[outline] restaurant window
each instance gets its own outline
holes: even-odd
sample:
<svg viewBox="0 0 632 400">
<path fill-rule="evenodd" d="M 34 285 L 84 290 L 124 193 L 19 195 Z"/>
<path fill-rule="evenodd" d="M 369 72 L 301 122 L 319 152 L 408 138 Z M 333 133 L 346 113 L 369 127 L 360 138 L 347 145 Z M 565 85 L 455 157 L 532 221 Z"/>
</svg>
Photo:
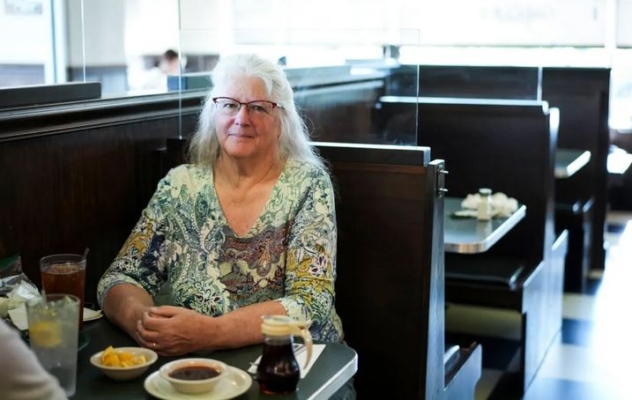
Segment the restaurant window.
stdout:
<svg viewBox="0 0 632 400">
<path fill-rule="evenodd" d="M 0 62 L 0 87 L 34 85 L 54 82 L 55 65 L 54 64 L 53 28 L 52 1 L 25 1 L 5 0 L 0 9 Z"/>
<path fill-rule="evenodd" d="M 178 20 L 178 0 L 3 0 L 4 4 L 0 8 L 0 37 L 13 39 L 0 41 L 0 87 L 4 87 L 96 81 L 101 82 L 103 97 L 122 96 L 143 88 L 143 82 L 157 65 L 162 54 L 169 49 L 178 50 L 179 43 Z"/>
<path fill-rule="evenodd" d="M 12 39 L 0 41 L 0 87 L 71 82 L 98 81 L 102 83 L 103 98 L 165 92 L 169 88 L 149 89 L 147 83 L 156 72 L 162 54 L 170 48 L 180 54 L 179 73 L 209 73 L 221 55 L 241 51 L 253 51 L 281 60 L 288 68 L 344 64 L 351 60 L 368 60 L 386 57 L 385 49 L 396 49 L 400 62 L 415 64 L 609 66 L 613 68 L 613 102 L 630 98 L 632 29 L 627 21 L 632 20 L 632 0 L 475 0 L 418 1 L 414 0 L 332 0 L 310 1 L 286 0 L 0 0 L 0 37 Z"/>
</svg>

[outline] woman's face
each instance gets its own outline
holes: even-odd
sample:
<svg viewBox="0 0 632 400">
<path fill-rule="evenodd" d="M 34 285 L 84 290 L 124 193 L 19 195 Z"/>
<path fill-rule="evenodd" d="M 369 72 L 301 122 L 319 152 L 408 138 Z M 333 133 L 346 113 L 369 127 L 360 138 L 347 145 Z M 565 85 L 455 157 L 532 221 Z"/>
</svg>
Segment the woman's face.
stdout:
<svg viewBox="0 0 632 400">
<path fill-rule="evenodd" d="M 217 107 L 216 124 L 216 130 L 223 155 L 224 154 L 237 159 L 265 160 L 275 156 L 277 150 L 280 131 L 279 109 L 270 107 L 269 113 L 249 109 L 243 104 L 235 115 L 228 115 L 222 109 L 236 108 L 222 103 L 212 105 Z M 224 90 L 219 92 L 217 96 L 233 99 L 242 103 L 246 103 L 258 100 L 269 100 L 264 84 L 260 79 L 248 77 L 238 77 L 224 86 Z"/>
</svg>

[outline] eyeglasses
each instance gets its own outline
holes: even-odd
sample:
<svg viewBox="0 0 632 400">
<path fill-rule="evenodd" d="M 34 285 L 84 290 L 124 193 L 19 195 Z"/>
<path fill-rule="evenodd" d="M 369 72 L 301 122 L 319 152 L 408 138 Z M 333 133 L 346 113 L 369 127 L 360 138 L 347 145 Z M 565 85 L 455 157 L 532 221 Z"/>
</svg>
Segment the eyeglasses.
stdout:
<svg viewBox="0 0 632 400">
<path fill-rule="evenodd" d="M 236 116 L 240 110 L 242 106 L 246 106 L 249 114 L 253 116 L 257 116 L 270 115 L 275 108 L 284 108 L 277 103 L 265 100 L 257 100 L 244 103 L 228 97 L 215 97 L 211 99 L 216 105 L 222 114 L 228 116 Z"/>
</svg>

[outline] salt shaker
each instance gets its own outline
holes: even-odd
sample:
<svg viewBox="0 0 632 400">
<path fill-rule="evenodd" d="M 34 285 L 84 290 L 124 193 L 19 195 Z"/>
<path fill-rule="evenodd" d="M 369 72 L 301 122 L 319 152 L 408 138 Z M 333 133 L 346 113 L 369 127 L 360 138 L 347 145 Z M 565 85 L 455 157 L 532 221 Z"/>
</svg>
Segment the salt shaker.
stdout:
<svg viewBox="0 0 632 400">
<path fill-rule="evenodd" d="M 491 220 L 492 216 L 492 209 L 491 198 L 492 190 L 488 188 L 480 188 L 479 191 L 480 201 L 478 205 L 477 216 L 478 220 L 483 221 L 487 221 Z"/>
</svg>

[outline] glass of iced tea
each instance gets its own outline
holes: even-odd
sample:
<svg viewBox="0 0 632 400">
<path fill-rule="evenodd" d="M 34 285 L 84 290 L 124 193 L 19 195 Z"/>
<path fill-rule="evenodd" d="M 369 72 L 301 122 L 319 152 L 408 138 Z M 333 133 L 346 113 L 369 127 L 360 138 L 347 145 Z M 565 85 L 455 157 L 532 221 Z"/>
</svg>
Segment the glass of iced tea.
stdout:
<svg viewBox="0 0 632 400">
<path fill-rule="evenodd" d="M 75 254 L 57 254 L 44 257 L 40 260 L 40 264 L 42 287 L 46 294 L 67 294 L 76 296 L 80 300 L 79 319 L 79 329 L 81 330 L 83 326 L 83 314 L 85 291 L 86 260 L 84 256 Z"/>
</svg>

